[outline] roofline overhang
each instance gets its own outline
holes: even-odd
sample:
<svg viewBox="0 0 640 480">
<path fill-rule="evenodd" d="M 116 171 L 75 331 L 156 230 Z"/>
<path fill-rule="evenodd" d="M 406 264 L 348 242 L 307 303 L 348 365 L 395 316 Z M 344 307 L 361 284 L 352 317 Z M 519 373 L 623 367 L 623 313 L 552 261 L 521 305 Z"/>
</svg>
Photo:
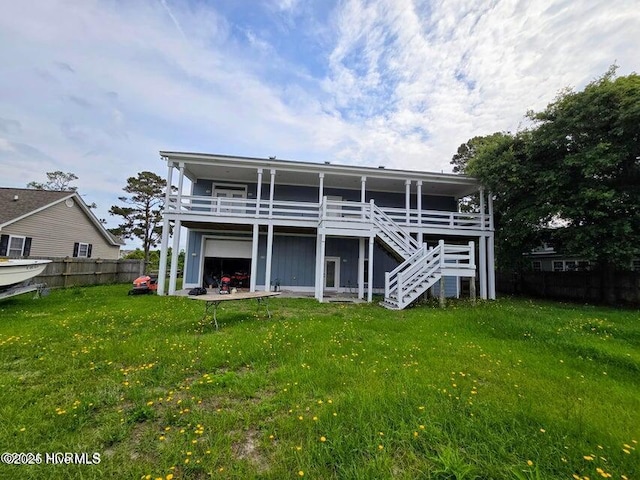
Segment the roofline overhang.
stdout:
<svg viewBox="0 0 640 480">
<path fill-rule="evenodd" d="M 474 192 L 480 188 L 480 184 L 476 178 L 458 174 L 382 168 L 363 166 L 354 166 L 325 163 L 307 162 L 266 158 L 183 152 L 159 151 L 161 158 L 170 164 L 184 162 L 204 165 L 214 163 L 220 166 L 247 168 L 257 168 L 318 173 L 355 176 L 364 176 L 370 178 L 392 179 L 402 181 L 410 179 L 416 181 L 433 182 L 465 186 L 469 188 L 469 194 Z"/>
</svg>

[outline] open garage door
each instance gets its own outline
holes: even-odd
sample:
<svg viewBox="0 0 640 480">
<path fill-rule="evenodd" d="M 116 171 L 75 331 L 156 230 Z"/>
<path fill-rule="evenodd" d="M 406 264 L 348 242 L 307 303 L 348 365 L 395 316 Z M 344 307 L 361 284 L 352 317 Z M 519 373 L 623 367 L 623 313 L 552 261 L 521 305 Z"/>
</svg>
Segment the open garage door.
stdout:
<svg viewBox="0 0 640 480">
<path fill-rule="evenodd" d="M 224 275 L 232 277 L 232 285 L 241 288 L 248 288 L 250 283 L 249 274 L 251 270 L 251 240 L 225 239 L 207 239 L 205 245 L 205 253 L 203 283 L 205 287 L 217 286 L 217 281 Z"/>
</svg>

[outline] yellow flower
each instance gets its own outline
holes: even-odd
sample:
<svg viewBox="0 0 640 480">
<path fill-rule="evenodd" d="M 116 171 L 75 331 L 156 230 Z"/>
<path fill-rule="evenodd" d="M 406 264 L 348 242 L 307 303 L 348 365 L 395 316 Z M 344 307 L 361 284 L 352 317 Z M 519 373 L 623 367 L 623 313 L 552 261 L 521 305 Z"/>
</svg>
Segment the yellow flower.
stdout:
<svg viewBox="0 0 640 480">
<path fill-rule="evenodd" d="M 326 442 L 326 438 L 325 436 L 321 436 L 320 439 L 321 442 Z"/>
<path fill-rule="evenodd" d="M 174 476 L 173 474 L 168 474 L 167 476 L 166 474 L 165 480 L 171 480 L 175 477 Z"/>
<path fill-rule="evenodd" d="M 383 445 L 378 445 L 378 449 L 381 450 L 383 450 L 384 446 L 383 448 Z"/>
<path fill-rule="evenodd" d="M 529 466 L 533 466 L 533 461 L 529 460 L 527 460 L 527 465 Z"/>
<path fill-rule="evenodd" d="M 590 455 L 585 455 L 587 456 L 583 456 L 584 459 L 588 461 L 590 461 L 594 460 L 594 457 Z"/>
<path fill-rule="evenodd" d="M 298 470 L 298 474 L 300 477 L 304 476 L 304 471 L 300 470 L 299 472 Z"/>
</svg>

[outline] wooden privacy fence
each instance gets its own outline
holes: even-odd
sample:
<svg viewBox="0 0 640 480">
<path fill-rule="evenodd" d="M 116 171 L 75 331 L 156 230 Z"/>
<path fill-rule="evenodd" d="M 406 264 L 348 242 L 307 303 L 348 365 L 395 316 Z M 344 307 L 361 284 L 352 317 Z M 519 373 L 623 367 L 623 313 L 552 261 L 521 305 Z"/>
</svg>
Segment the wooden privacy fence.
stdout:
<svg viewBox="0 0 640 480">
<path fill-rule="evenodd" d="M 507 272 L 497 272 L 496 280 L 498 292 L 509 294 L 521 294 L 544 298 L 594 303 L 602 302 L 635 305 L 640 305 L 640 272 L 627 271 L 616 272 L 609 282 L 603 280 L 602 275 L 597 271 L 567 272 L 548 272 L 525 272 L 521 273 Z M 606 291 L 611 292 L 611 297 L 605 301 Z"/>
<path fill-rule="evenodd" d="M 103 259 L 97 258 L 66 258 L 50 258 L 51 262 L 41 275 L 37 276 L 35 280 L 46 284 L 51 288 L 62 288 L 74 286 L 82 286 L 121 283 L 130 283 L 144 272 L 144 260 Z"/>
</svg>

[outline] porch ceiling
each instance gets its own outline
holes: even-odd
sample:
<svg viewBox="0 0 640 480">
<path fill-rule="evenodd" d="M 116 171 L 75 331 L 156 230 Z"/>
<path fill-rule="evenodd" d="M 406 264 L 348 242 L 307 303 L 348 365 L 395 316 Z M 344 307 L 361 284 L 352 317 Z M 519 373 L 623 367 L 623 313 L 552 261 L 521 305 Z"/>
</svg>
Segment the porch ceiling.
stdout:
<svg viewBox="0 0 640 480">
<path fill-rule="evenodd" d="M 405 180 L 412 180 L 411 189 L 412 194 L 417 191 L 416 181 L 422 180 L 422 194 L 454 196 L 459 198 L 477 191 L 479 186 L 475 179 L 459 175 L 365 167 L 265 159 L 184 153 L 160 152 L 162 156 L 169 161 L 185 161 L 185 174 L 190 180 L 201 179 L 211 179 L 242 183 L 257 183 L 257 168 L 263 168 L 262 185 L 268 185 L 270 181 L 270 169 L 276 170 L 275 185 L 282 184 L 308 186 L 319 186 L 319 173 L 324 173 L 324 187 L 358 190 L 361 188 L 361 177 L 366 175 L 366 190 L 371 191 L 405 192 Z"/>
</svg>

